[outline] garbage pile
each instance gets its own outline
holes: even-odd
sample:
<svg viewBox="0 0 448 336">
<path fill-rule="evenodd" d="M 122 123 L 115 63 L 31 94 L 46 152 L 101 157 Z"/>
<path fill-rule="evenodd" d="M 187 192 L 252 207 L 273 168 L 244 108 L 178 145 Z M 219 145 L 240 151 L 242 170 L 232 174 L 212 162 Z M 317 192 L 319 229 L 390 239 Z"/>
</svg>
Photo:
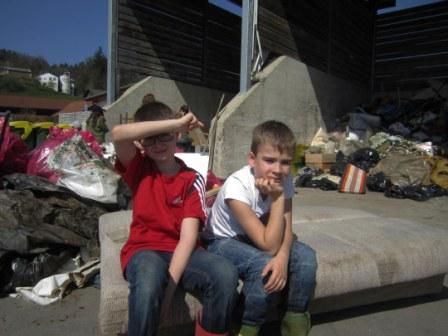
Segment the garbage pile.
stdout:
<svg viewBox="0 0 448 336">
<path fill-rule="evenodd" d="M 40 143 L 36 148 L 30 151 L 18 135 L 10 130 L 7 115 L 0 115 L 0 296 L 13 292 L 18 287 L 33 286 L 42 279 L 55 273 L 75 257 L 79 266 L 99 258 L 98 219 L 103 213 L 128 208 L 131 197 L 129 191 L 119 177 L 113 170 L 111 164 L 102 158 L 102 150 L 90 133 L 72 128 L 68 129 L 50 128 L 48 138 Z"/>
<path fill-rule="evenodd" d="M 383 192 L 387 197 L 412 199 L 418 201 L 425 201 L 433 197 L 448 196 L 448 85 L 432 81 L 430 89 L 422 92 L 412 100 L 395 101 L 388 97 L 381 97 L 368 106 L 359 106 L 349 113 L 338 131 L 328 134 L 320 129 L 300 159 L 295 158 L 298 170 L 295 180 L 296 186 L 343 191 L 341 187 L 349 182 L 355 188 L 364 185 L 371 191 Z M 355 176 L 347 170 L 350 164 L 363 172 Z M 349 192 L 362 193 L 363 187 Z M 299 145 L 299 149 L 303 152 L 303 145 Z"/>
</svg>

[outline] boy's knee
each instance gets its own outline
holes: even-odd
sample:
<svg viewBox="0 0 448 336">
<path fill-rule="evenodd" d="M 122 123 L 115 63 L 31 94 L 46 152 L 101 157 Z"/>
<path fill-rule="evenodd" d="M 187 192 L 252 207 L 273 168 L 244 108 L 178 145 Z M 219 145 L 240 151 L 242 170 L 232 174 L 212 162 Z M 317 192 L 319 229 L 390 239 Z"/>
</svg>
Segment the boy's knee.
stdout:
<svg viewBox="0 0 448 336">
<path fill-rule="evenodd" d="M 260 276 L 267 264 L 271 261 L 272 257 L 266 254 L 261 254 L 251 260 L 250 261 L 250 276 Z"/>
<path fill-rule="evenodd" d="M 230 261 L 224 260 L 219 263 L 216 263 L 210 270 L 209 274 L 213 277 L 214 281 L 223 287 L 228 289 L 232 288 L 236 288 L 238 281 L 238 273 L 236 268 Z"/>
<path fill-rule="evenodd" d="M 307 245 L 299 242 L 298 242 L 293 245 L 293 247 L 291 250 L 291 258 L 292 260 L 301 264 L 310 266 L 311 267 L 315 267 L 317 264 L 316 251 Z"/>
<path fill-rule="evenodd" d="M 317 266 L 317 260 L 315 251 L 307 245 L 301 243 L 299 244 L 295 244 L 292 250 L 290 258 L 290 267 L 291 271 L 297 273 L 301 274 L 301 278 L 308 277 L 314 279 L 316 274 Z"/>
</svg>

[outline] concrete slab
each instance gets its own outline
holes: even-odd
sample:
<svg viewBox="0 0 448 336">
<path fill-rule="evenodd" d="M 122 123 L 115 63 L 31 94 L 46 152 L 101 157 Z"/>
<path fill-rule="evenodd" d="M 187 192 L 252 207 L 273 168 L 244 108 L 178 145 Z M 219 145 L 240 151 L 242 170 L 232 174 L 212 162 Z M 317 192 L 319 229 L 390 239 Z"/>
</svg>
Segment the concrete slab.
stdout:
<svg viewBox="0 0 448 336">
<path fill-rule="evenodd" d="M 446 336 L 448 332 L 448 281 L 445 280 L 445 286 L 441 294 L 399 300 L 327 313 L 313 316 L 313 327 L 309 336 L 345 335 L 350 336 L 366 335 L 373 336 L 399 336 L 404 335 L 415 336 L 419 335 Z M 99 300 L 99 290 L 92 287 L 74 291 L 63 299 L 63 301 L 48 307 L 40 307 L 32 303 L 26 302 L 21 299 L 4 298 L 0 299 L 0 336 L 21 336 L 60 335 L 75 336 L 96 335 Z M 387 217 L 409 219 L 422 224 L 448 228 L 447 218 L 448 206 L 448 197 L 432 199 L 426 202 L 417 202 L 409 200 L 388 199 L 379 193 L 369 193 L 362 195 L 341 194 L 336 192 L 311 189 L 303 189 L 294 197 L 294 209 L 299 210 L 301 205 L 323 205 L 345 207 L 368 211 Z M 270 325 L 264 330 L 263 335 L 278 335 L 278 326 Z"/>
</svg>

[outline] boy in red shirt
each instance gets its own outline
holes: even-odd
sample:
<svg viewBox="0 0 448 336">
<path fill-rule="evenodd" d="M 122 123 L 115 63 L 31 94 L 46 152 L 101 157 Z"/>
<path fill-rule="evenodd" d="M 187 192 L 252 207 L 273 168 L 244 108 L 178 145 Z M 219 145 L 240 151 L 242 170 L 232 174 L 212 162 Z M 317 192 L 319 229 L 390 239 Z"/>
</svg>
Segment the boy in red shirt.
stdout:
<svg viewBox="0 0 448 336">
<path fill-rule="evenodd" d="M 224 258 L 210 253 L 198 247 L 198 233 L 206 217 L 205 206 L 205 182 L 201 175 L 188 167 L 180 160 L 174 156 L 176 149 L 176 141 L 180 132 L 185 132 L 202 125 L 198 119 L 190 112 L 178 119 L 176 113 L 164 104 L 159 102 L 153 102 L 142 106 L 135 112 L 134 123 L 115 126 L 111 132 L 117 155 L 116 167 L 132 191 L 133 197 L 133 214 L 129 237 L 121 252 L 121 261 L 123 273 L 130 286 L 128 335 L 156 335 L 160 315 L 164 315 L 177 285 L 202 299 L 203 310 L 196 324 L 196 335 L 226 335 L 236 293 L 238 278 L 235 267 Z M 141 145 L 142 150 L 135 148 L 135 140 Z"/>
</svg>

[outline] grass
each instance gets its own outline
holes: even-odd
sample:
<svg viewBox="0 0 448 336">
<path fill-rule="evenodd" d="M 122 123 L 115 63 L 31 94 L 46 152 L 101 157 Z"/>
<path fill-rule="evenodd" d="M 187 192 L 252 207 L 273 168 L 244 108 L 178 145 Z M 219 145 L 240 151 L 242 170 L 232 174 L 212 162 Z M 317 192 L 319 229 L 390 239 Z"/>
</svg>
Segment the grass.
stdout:
<svg viewBox="0 0 448 336">
<path fill-rule="evenodd" d="M 50 88 L 41 85 L 36 79 L 28 78 L 19 78 L 9 75 L 0 75 L 0 95 L 28 96 L 46 98 L 56 99 L 73 100 L 79 100 L 80 97 L 73 96 L 65 94 L 60 92 L 56 92 Z"/>
</svg>

